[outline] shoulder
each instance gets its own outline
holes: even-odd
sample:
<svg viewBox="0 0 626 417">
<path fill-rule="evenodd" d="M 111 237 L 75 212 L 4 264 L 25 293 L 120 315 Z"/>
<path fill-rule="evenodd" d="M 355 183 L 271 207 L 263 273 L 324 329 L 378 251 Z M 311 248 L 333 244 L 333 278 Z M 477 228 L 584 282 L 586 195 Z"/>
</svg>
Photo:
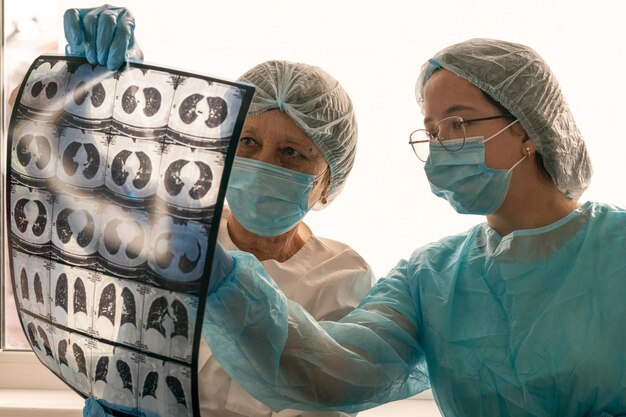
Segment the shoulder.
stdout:
<svg viewBox="0 0 626 417">
<path fill-rule="evenodd" d="M 468 257 L 475 256 L 475 251 L 488 239 L 487 232 L 488 227 L 484 223 L 475 226 L 464 232 L 448 236 L 415 249 L 410 257 L 400 260 L 392 270 L 386 276 L 384 280 L 386 285 L 407 286 L 414 293 L 419 282 L 428 277 L 438 279 L 451 276 L 447 271 L 453 270 L 458 267 L 458 264 Z"/>
<path fill-rule="evenodd" d="M 348 271 L 352 271 L 351 275 L 371 283 L 375 280 L 374 273 L 369 265 L 360 254 L 356 252 L 353 248 L 346 244 L 335 240 L 312 235 L 307 243 L 319 253 L 318 265 L 326 264 L 330 267 Z"/>
<path fill-rule="evenodd" d="M 357 253 L 350 246 L 342 242 L 327 238 L 323 237 L 320 237 L 313 235 L 309 238 L 318 242 L 322 245 L 326 247 L 331 253 L 335 254 L 339 254 L 347 252 L 352 252 Z"/>
<path fill-rule="evenodd" d="M 626 208 L 611 204 L 594 202 L 586 202 L 579 207 L 578 210 L 586 219 L 589 229 L 596 233 L 603 234 L 608 233 L 617 229 L 621 232 L 624 230 L 624 226 L 626 226 Z"/>
<path fill-rule="evenodd" d="M 466 231 L 454 235 L 448 236 L 418 248 L 413 252 L 408 261 L 407 267 L 418 266 L 422 269 L 440 270 L 445 269 L 458 262 L 461 258 L 475 247 L 482 242 L 487 240 L 487 229 L 486 224 L 482 223 L 475 226 Z"/>
<path fill-rule="evenodd" d="M 606 218 L 604 217 L 626 220 L 626 208 L 616 205 L 606 203 L 592 202 L 588 202 L 582 205 L 583 208 L 588 214 L 591 218 Z"/>
<path fill-rule="evenodd" d="M 303 306 L 309 313 L 318 320 L 338 320 L 356 307 L 361 299 L 370 289 L 376 279 L 371 268 L 363 258 L 349 246 L 335 240 L 310 236 L 304 248 L 280 267 L 290 271 L 289 276 L 282 274 L 286 280 L 282 280 L 282 286 L 287 297 Z M 273 263 L 272 268 L 278 268 L 278 264 Z M 279 275 L 277 270 L 271 270 Z"/>
<path fill-rule="evenodd" d="M 615 205 L 605 203 L 590 202 L 583 204 L 580 209 L 587 218 L 587 232 L 589 236 L 595 236 L 602 241 L 602 244 L 605 245 L 609 242 L 619 241 L 626 244 L 626 233 L 623 232 L 626 230 L 626 208 Z"/>
</svg>

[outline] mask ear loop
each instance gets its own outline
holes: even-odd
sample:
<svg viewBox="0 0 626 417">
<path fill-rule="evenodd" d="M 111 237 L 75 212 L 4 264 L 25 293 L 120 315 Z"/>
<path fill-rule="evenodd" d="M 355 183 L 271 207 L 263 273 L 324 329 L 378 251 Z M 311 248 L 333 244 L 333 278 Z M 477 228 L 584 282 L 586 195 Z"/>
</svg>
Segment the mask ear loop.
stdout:
<svg viewBox="0 0 626 417">
<path fill-rule="evenodd" d="M 323 172 L 315 177 L 314 182 L 316 182 L 323 178 L 328 171 L 329 169 L 329 167 L 327 167 Z"/>
<path fill-rule="evenodd" d="M 525 155 L 508 170 L 511 171 L 517 166 L 521 163 L 528 157 L 530 157 L 530 148 L 527 147 L 526 150 L 526 155 Z"/>
<path fill-rule="evenodd" d="M 314 183 L 315 183 L 323 178 L 329 170 L 330 167 L 328 165 L 327 168 L 319 175 L 315 178 Z M 328 204 L 328 198 L 327 200 L 328 195 L 327 194 L 323 194 L 320 198 L 319 202 L 323 205 L 326 206 L 324 205 Z"/>
<path fill-rule="evenodd" d="M 485 143 L 494 138 L 509 128 L 513 125 L 519 121 L 517 120 L 515 120 L 509 124 L 494 134 L 488 138 L 483 140 L 482 144 L 483 143 Z"/>
</svg>

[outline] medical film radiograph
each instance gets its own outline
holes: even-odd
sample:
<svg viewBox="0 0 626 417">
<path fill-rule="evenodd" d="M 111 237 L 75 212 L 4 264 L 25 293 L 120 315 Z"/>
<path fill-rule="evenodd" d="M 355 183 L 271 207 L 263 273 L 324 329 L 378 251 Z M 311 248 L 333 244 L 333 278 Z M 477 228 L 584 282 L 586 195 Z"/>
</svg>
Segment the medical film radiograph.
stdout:
<svg viewBox="0 0 626 417">
<path fill-rule="evenodd" d="M 15 298 L 24 332 L 39 360 L 80 395 L 95 397 L 113 416 L 199 416 L 197 385 L 198 348 L 211 265 L 228 178 L 243 122 L 254 91 L 253 86 L 133 62 L 116 73 L 76 57 L 42 56 L 34 61 L 20 89 L 9 127 L 7 193 L 11 272 Z"/>
</svg>

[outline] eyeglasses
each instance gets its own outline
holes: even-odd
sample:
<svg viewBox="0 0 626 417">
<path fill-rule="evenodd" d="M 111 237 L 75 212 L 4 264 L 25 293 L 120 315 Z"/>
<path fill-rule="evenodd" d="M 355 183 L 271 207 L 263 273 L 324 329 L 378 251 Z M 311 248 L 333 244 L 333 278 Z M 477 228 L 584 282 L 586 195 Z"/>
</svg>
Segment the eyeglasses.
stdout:
<svg viewBox="0 0 626 417">
<path fill-rule="evenodd" d="M 433 130 L 417 129 L 411 133 L 409 143 L 412 147 L 415 154 L 421 161 L 426 162 L 429 154 L 430 146 L 431 142 L 438 141 L 445 150 L 452 152 L 456 152 L 462 149 L 465 143 L 466 135 L 466 125 L 471 123 L 506 118 L 510 118 L 512 115 L 497 115 L 495 116 L 465 120 L 458 116 L 452 116 L 444 118 L 436 124 Z"/>
</svg>

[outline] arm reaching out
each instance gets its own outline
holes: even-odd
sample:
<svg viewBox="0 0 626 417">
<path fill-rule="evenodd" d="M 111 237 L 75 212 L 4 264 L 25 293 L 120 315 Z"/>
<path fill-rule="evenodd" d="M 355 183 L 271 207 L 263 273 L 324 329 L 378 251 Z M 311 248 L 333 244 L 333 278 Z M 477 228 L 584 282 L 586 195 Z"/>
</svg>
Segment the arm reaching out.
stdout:
<svg viewBox="0 0 626 417">
<path fill-rule="evenodd" d="M 336 410 L 355 412 L 387 402 L 407 397 L 430 387 L 423 353 L 419 343 L 420 316 L 419 307 L 411 293 L 406 271 L 407 263 L 403 261 L 384 279 L 379 282 L 362 301 L 359 307 L 339 322 L 317 322 L 299 305 L 285 298 L 254 257 L 248 254 L 236 252 L 234 269 L 208 297 L 203 329 L 203 335 L 219 362 L 234 379 L 254 396 L 275 410 L 290 408 L 309 410 Z"/>
</svg>

